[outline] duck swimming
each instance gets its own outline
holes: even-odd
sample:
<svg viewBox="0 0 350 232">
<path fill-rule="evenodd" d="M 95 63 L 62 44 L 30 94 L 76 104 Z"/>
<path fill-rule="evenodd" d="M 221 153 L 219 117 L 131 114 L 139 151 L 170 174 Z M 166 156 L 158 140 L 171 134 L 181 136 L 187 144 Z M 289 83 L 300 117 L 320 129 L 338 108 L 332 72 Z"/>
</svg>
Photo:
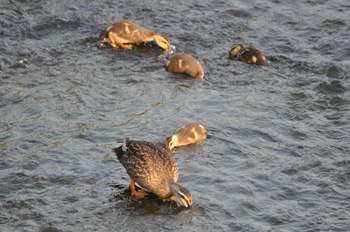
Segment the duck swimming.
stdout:
<svg viewBox="0 0 350 232">
<path fill-rule="evenodd" d="M 143 188 L 152 192 L 161 199 L 166 200 L 173 197 L 178 203 L 187 208 L 192 205 L 192 197 L 189 191 L 184 187 L 176 183 L 178 178 L 178 169 L 173 157 L 169 154 L 167 150 L 152 143 L 145 141 L 138 141 L 126 139 L 122 146 L 113 149 L 119 161 L 123 165 L 131 179 L 131 195 L 141 197 L 148 195 L 142 190 L 135 193 L 135 181 Z"/>
<path fill-rule="evenodd" d="M 239 59 L 237 60 L 250 64 L 255 64 L 264 66 L 268 66 L 267 61 L 265 57 L 259 49 L 255 47 L 249 46 L 250 47 L 245 47 L 242 45 L 238 44 L 234 44 L 231 48 L 230 55 L 230 59 L 231 59 L 235 56 Z"/>
<path fill-rule="evenodd" d="M 159 34 L 149 29 L 140 26 L 133 22 L 129 21 L 120 21 L 108 27 L 100 33 L 98 40 L 108 43 L 115 48 L 123 47 L 122 48 L 132 49 L 134 44 L 146 42 L 155 41 L 159 47 L 167 51 L 170 50 L 170 43 L 169 39 L 165 36 Z"/>
<path fill-rule="evenodd" d="M 181 53 L 180 53 L 173 56 L 168 60 L 166 64 L 166 68 L 167 72 L 174 73 L 185 73 L 193 77 L 203 79 L 204 77 L 204 71 L 202 65 L 193 57 L 189 55 Z"/>
<path fill-rule="evenodd" d="M 175 147 L 180 146 L 184 146 L 192 144 L 197 144 L 203 142 L 207 137 L 206 135 L 208 130 L 206 127 L 199 123 L 191 123 L 181 127 L 181 128 L 176 131 L 176 133 L 170 136 L 166 139 L 166 147 L 171 150 Z"/>
</svg>

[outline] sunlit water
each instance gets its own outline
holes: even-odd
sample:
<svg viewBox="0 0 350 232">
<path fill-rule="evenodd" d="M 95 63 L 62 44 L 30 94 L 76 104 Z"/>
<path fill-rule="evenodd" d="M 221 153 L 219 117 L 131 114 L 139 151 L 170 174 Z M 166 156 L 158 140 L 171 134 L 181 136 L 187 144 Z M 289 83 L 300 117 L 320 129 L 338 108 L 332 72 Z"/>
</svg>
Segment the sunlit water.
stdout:
<svg viewBox="0 0 350 232">
<path fill-rule="evenodd" d="M 346 1 L 189 1 L 142 1 L 133 3 L 128 1 L 1 1 L 0 6 L 0 153 L 0 231 L 215 231 L 348 231 L 350 227 L 350 96 L 349 92 L 350 48 L 350 3 Z M 164 203 L 156 198 L 138 199 L 131 197 L 128 189 L 130 179 L 111 151 L 126 137 L 139 140 L 145 140 L 164 146 L 165 139 L 183 125 L 192 122 L 200 122 L 210 129 L 208 140 L 197 146 L 178 149 L 172 153 L 179 167 L 179 182 L 191 191 L 194 203 L 192 208 L 185 209 L 168 202 Z M 178 52 L 190 54 L 201 62 L 205 70 L 204 81 L 167 73 L 164 66 L 167 59 L 153 43 L 147 49 L 117 51 L 107 46 L 97 47 L 99 32 L 112 23 L 122 20 L 130 20 L 167 36 Z M 230 47 L 235 43 L 257 46 L 267 56 L 270 65 L 266 67 L 248 65 L 228 58 Z"/>
</svg>

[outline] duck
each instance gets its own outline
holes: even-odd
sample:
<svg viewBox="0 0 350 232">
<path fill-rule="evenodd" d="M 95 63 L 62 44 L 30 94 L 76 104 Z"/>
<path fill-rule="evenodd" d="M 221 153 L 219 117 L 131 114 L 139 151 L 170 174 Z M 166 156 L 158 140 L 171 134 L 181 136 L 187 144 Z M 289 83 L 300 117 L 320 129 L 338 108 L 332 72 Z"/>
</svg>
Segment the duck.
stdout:
<svg viewBox="0 0 350 232">
<path fill-rule="evenodd" d="M 166 71 L 170 73 L 184 73 L 189 75 L 195 78 L 199 78 L 203 79 L 204 77 L 204 71 L 202 66 L 198 60 L 191 56 L 186 54 L 180 53 L 173 55 L 167 62 L 166 65 Z"/>
<path fill-rule="evenodd" d="M 243 45 L 239 44 L 234 44 L 231 48 L 230 55 L 230 59 L 231 59 L 235 56 L 239 59 L 237 60 L 250 64 L 254 64 L 258 65 L 267 66 L 267 61 L 265 57 L 262 53 L 258 48 L 252 46 L 244 47 Z"/>
<path fill-rule="evenodd" d="M 167 51 L 171 49 L 169 39 L 165 36 L 157 33 L 147 28 L 141 26 L 131 21 L 121 21 L 109 26 L 100 33 L 98 40 L 104 42 L 108 43 L 115 48 L 119 48 L 120 47 L 128 49 L 132 49 L 134 44 L 144 43 L 152 41 L 156 42 L 158 46 Z"/>
<path fill-rule="evenodd" d="M 122 165 L 123 165 L 131 179 L 131 196 L 142 197 L 149 195 L 144 191 L 147 190 L 157 195 L 160 199 L 167 200 L 175 199 L 180 205 L 189 208 L 192 204 L 192 197 L 190 192 L 183 186 L 177 183 L 178 175 L 178 168 L 175 161 L 166 149 L 150 142 L 144 141 L 131 140 L 127 138 L 121 146 L 112 150 L 115 154 Z M 144 189 L 135 191 L 135 182 Z"/>
<path fill-rule="evenodd" d="M 206 135 L 208 130 L 205 126 L 199 123 L 190 123 L 188 124 L 183 126 L 179 129 L 176 132 L 176 133 L 170 136 L 166 139 L 166 147 L 170 150 L 174 148 L 174 147 L 190 145 L 191 144 L 198 144 L 204 141 L 207 137 Z"/>
</svg>

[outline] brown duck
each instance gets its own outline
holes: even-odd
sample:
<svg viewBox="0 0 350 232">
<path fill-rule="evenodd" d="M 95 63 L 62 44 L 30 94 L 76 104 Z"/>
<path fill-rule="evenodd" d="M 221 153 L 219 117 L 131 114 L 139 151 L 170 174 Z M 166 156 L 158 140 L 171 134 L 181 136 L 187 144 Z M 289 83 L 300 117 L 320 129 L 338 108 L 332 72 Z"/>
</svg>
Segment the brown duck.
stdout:
<svg viewBox="0 0 350 232">
<path fill-rule="evenodd" d="M 176 131 L 176 133 L 170 136 L 166 139 L 166 146 L 168 149 L 172 149 L 175 147 L 180 146 L 184 146 L 192 144 L 198 144 L 204 141 L 207 137 L 206 135 L 208 130 L 206 127 L 199 123 L 191 123 L 181 127 L 181 128 Z"/>
<path fill-rule="evenodd" d="M 239 59 L 237 60 L 250 64 L 255 64 L 264 66 L 268 66 L 267 61 L 265 57 L 259 49 L 255 47 L 250 46 L 248 47 L 243 47 L 245 46 L 238 44 L 236 44 L 231 47 L 230 55 L 230 59 L 231 59 L 235 56 Z"/>
<path fill-rule="evenodd" d="M 202 66 L 197 59 L 189 55 L 181 53 L 180 53 L 173 56 L 168 60 L 166 64 L 166 68 L 167 72 L 174 73 L 184 73 L 196 78 L 200 78 L 203 79 L 204 77 L 204 71 Z"/>
<path fill-rule="evenodd" d="M 99 40 L 109 43 L 113 47 L 117 48 L 121 47 L 131 49 L 134 44 L 145 42 L 155 41 L 158 45 L 160 47 L 167 51 L 170 49 L 170 43 L 169 39 L 165 36 L 159 34 L 149 29 L 140 26 L 133 22 L 129 21 L 120 21 L 108 27 L 99 34 Z"/>
<path fill-rule="evenodd" d="M 113 149 L 118 159 L 124 167 L 131 178 L 131 195 L 141 197 L 148 195 L 142 190 L 135 193 L 135 181 L 143 188 L 155 194 L 161 199 L 166 200 L 171 198 L 174 199 L 184 207 L 188 207 L 192 205 L 192 197 L 189 191 L 184 187 L 176 183 L 178 178 L 178 169 L 174 160 L 167 150 L 147 141 L 138 141 L 126 139 L 122 146 Z"/>
</svg>

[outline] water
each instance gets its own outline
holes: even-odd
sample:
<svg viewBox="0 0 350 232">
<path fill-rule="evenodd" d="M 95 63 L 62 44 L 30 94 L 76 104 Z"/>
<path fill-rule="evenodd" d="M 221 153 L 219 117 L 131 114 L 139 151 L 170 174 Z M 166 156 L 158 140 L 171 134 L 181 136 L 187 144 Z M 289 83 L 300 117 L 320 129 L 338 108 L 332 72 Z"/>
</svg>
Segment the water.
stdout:
<svg viewBox="0 0 350 232">
<path fill-rule="evenodd" d="M 350 3 L 346 1 L 141 1 L 137 3 L 126 1 L 1 1 L 0 6 L 0 114 L 1 179 L 0 184 L 0 231 L 214 231 L 350 231 L 350 217 L 350 116 L 349 72 L 350 68 Z M 138 199 L 130 197 L 128 175 L 110 150 L 126 137 L 153 142 L 163 146 L 166 138 L 182 125 L 192 122 L 200 122 L 210 129 L 209 139 L 197 146 L 180 149 L 172 153 L 179 167 L 179 182 L 192 192 L 194 205 L 191 209 L 184 209 L 173 203 L 164 203 L 156 198 Z M 197 80 L 167 73 L 164 67 L 167 58 L 153 46 L 146 51 L 116 51 L 108 47 L 99 48 L 96 44 L 99 32 L 109 25 L 120 20 L 131 20 L 167 36 L 179 52 L 187 53 L 199 59 L 205 70 L 205 80 Z M 253 45 L 261 49 L 271 64 L 267 67 L 254 66 L 228 59 L 229 49 L 235 43 Z"/>
</svg>

